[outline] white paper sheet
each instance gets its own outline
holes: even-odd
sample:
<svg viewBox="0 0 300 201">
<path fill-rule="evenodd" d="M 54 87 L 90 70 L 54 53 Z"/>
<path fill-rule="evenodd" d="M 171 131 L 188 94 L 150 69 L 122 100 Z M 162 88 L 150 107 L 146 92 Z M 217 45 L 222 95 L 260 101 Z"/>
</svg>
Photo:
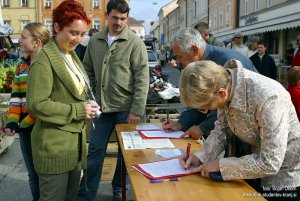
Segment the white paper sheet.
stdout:
<svg viewBox="0 0 300 201">
<path fill-rule="evenodd" d="M 162 130 L 162 127 L 158 125 L 138 125 L 137 127 L 136 125 L 136 130 Z"/>
<path fill-rule="evenodd" d="M 138 132 L 139 131 L 134 131 L 130 132 L 121 132 L 121 134 L 125 150 L 137 149 L 156 148 L 173 148 L 175 147 L 172 142 L 168 139 L 152 139 L 146 140 L 142 139 L 142 138 Z"/>
<path fill-rule="evenodd" d="M 192 171 L 190 170 L 186 170 L 183 168 L 181 166 L 178 159 L 170 159 L 172 160 L 168 160 L 155 162 L 143 164 L 138 164 L 138 166 L 153 177 L 161 177 L 173 175 L 186 174 L 188 174 Z M 141 171 L 137 169 L 133 166 L 135 169 L 141 172 Z"/>
<path fill-rule="evenodd" d="M 183 131 L 179 131 L 173 132 L 163 130 L 155 131 L 151 130 L 153 131 L 140 131 L 147 137 L 151 137 L 155 138 L 156 137 L 173 138 L 180 138 L 181 135 L 185 133 Z"/>
<path fill-rule="evenodd" d="M 155 151 L 155 155 L 156 154 L 165 158 L 171 158 L 180 156 L 185 153 L 184 152 L 182 149 L 159 149 Z"/>
</svg>

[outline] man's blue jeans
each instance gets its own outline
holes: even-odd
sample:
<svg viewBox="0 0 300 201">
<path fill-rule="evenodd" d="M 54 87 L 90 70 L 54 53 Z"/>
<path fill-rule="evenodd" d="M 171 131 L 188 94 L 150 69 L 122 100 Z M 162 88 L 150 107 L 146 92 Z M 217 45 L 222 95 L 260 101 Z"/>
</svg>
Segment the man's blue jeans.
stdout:
<svg viewBox="0 0 300 201">
<path fill-rule="evenodd" d="M 90 141 L 88 150 L 87 163 L 87 184 L 88 190 L 86 193 L 84 181 L 82 180 L 80 185 L 77 200 L 81 201 L 85 200 L 92 201 L 95 199 L 99 185 L 104 159 L 106 152 L 107 147 L 110 136 L 114 129 L 116 124 L 125 124 L 129 113 L 127 112 L 116 112 L 114 113 L 104 113 L 97 119 L 93 119 L 95 129 L 91 128 L 90 137 Z M 112 184 L 114 194 L 122 193 L 121 184 L 121 165 L 122 155 L 119 147 L 118 151 L 118 155 L 117 164 Z"/>
<path fill-rule="evenodd" d="M 28 173 L 29 180 L 29 184 L 31 192 L 33 199 L 33 201 L 38 201 L 40 196 L 39 189 L 39 183 L 38 176 L 34 168 L 32 155 L 31 142 L 31 134 L 32 126 L 31 128 L 27 128 L 22 130 L 19 134 L 19 137 L 21 150 Z"/>
</svg>

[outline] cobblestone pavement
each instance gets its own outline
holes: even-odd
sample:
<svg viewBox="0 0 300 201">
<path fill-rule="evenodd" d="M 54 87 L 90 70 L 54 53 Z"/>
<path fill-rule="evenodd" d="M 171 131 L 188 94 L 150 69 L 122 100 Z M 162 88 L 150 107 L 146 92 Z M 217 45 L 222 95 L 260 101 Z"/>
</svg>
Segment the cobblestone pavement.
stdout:
<svg viewBox="0 0 300 201">
<path fill-rule="evenodd" d="M 1 200 L 6 201 L 28 201 L 32 200 L 30 191 L 28 181 L 27 171 L 25 165 L 21 152 L 18 138 L 16 138 L 13 144 L 9 147 L 7 152 L 0 155 L 0 194 Z M 101 182 L 98 190 L 97 199 L 95 200 L 112 201 L 112 188 L 110 182 Z M 168 66 L 163 69 L 163 73 L 169 74 L 169 79 L 171 83 L 177 87 L 179 82 L 180 72 L 176 69 Z M 128 200 L 134 200 L 134 197 L 132 191 L 129 191 L 128 196 Z"/>
<path fill-rule="evenodd" d="M 5 201 L 28 201 L 32 200 L 31 194 L 29 186 L 27 172 L 23 158 L 21 152 L 18 138 L 16 138 L 14 142 L 8 149 L 6 153 L 0 155 L 0 200 Z M 110 182 L 101 182 L 99 187 L 97 196 L 96 200 L 107 201 L 112 201 L 112 188 Z M 134 200 L 132 191 L 129 191 L 128 196 L 128 200 Z"/>
</svg>

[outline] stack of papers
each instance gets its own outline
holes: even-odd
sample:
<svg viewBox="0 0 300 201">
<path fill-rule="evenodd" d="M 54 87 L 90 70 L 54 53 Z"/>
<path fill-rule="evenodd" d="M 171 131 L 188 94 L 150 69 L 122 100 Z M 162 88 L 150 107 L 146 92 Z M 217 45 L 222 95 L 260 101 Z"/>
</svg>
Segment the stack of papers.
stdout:
<svg viewBox="0 0 300 201">
<path fill-rule="evenodd" d="M 132 167 L 149 178 L 152 179 L 164 179 L 180 177 L 186 176 L 191 174 L 191 170 L 186 170 L 182 167 L 181 166 L 178 159 L 172 159 L 170 160 L 160 161 L 149 163 L 133 165 Z"/>
<path fill-rule="evenodd" d="M 136 125 L 136 130 L 163 130 L 161 126 L 157 125 L 138 125 L 137 127 Z"/>
<path fill-rule="evenodd" d="M 160 139 L 144 140 L 137 131 L 133 131 L 131 132 L 121 132 L 121 134 L 125 150 L 139 149 L 154 148 L 173 148 L 175 147 L 172 142 L 168 139 Z"/>
<path fill-rule="evenodd" d="M 174 131 L 174 132 L 167 130 L 141 130 L 137 132 L 139 132 L 143 139 L 150 139 L 167 138 L 181 138 L 179 137 L 185 133 L 182 131 Z"/>
<path fill-rule="evenodd" d="M 159 149 L 155 151 L 155 155 L 156 154 L 165 158 L 171 158 L 180 156 L 184 154 L 184 151 L 181 149 Z"/>
</svg>

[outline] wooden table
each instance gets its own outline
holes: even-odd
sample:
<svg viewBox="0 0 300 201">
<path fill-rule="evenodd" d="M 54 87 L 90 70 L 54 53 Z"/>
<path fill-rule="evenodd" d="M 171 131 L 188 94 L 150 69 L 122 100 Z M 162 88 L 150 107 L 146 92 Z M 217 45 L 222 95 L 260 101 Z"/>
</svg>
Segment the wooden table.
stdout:
<svg viewBox="0 0 300 201">
<path fill-rule="evenodd" d="M 135 124 L 118 124 L 116 126 L 117 136 L 119 140 L 123 156 L 123 160 L 125 164 L 128 173 L 135 198 L 136 201 L 152 201 L 150 200 L 157 201 L 161 200 L 168 201 L 219 201 L 262 200 L 266 200 L 262 197 L 257 196 L 257 192 L 243 180 L 238 180 L 223 182 L 215 182 L 208 178 L 203 177 L 198 174 L 182 177 L 182 180 L 177 182 L 150 183 L 148 178 L 131 167 L 135 164 L 162 160 L 163 158 L 155 154 L 154 155 L 155 149 L 131 150 L 125 150 L 124 147 L 121 136 L 121 131 L 134 131 L 136 126 Z M 195 141 L 197 140 L 187 139 L 170 139 L 176 148 L 180 148 L 185 150 L 188 142 L 192 143 L 191 152 L 192 153 L 202 148 L 202 146 Z M 126 195 L 123 189 L 124 194 L 122 200 L 126 200 Z M 122 182 L 125 189 L 125 178 Z"/>
</svg>

